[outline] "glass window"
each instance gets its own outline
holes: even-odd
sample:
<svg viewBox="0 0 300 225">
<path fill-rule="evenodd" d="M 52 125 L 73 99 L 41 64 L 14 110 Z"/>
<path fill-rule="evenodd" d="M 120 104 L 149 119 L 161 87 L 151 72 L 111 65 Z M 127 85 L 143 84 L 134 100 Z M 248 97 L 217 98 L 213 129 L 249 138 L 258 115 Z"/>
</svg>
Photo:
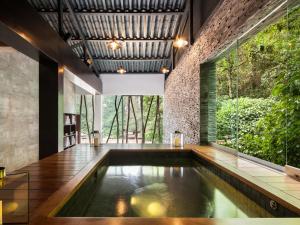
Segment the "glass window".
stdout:
<svg viewBox="0 0 300 225">
<path fill-rule="evenodd" d="M 103 143 L 162 143 L 163 131 L 163 98 L 160 96 L 103 96 L 102 107 L 102 131 Z"/>
<path fill-rule="evenodd" d="M 281 165 L 288 164 L 300 168 L 300 62 L 300 50 L 299 45 L 300 29 L 300 5 L 298 0 L 296 4 L 285 6 L 269 18 L 272 22 L 243 43 L 236 46 L 218 60 L 216 64 L 217 78 L 217 143 L 234 149 L 240 152 Z"/>
</svg>

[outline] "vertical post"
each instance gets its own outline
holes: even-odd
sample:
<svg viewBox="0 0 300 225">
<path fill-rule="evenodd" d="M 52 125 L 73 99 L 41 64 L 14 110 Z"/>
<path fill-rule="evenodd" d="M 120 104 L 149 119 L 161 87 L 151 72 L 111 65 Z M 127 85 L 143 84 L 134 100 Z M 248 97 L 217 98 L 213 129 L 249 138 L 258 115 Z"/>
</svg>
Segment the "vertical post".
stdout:
<svg viewBox="0 0 300 225">
<path fill-rule="evenodd" d="M 63 35 L 63 0 L 57 0 L 58 10 L 58 32 L 61 38 L 62 36 L 63 38 L 64 33 Z"/>
<path fill-rule="evenodd" d="M 63 65 L 59 65 L 58 70 L 58 150 L 59 152 L 64 150 L 64 69 Z"/>
<path fill-rule="evenodd" d="M 63 150 L 63 119 L 64 115 L 63 102 L 63 76 L 64 72 L 63 67 L 60 66 L 54 61 L 45 55 L 40 53 L 39 62 L 39 158 L 42 159 L 55 153 L 59 151 Z"/>
</svg>

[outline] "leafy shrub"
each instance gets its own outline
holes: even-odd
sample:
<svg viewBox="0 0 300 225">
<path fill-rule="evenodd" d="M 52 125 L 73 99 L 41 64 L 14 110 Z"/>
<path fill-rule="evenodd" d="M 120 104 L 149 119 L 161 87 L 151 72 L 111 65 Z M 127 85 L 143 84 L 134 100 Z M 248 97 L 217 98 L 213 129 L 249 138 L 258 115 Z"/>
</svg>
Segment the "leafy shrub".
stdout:
<svg viewBox="0 0 300 225">
<path fill-rule="evenodd" d="M 290 98 L 290 102 L 284 101 L 277 101 L 273 98 L 263 99 L 259 99 L 243 98 L 230 100 L 225 100 L 218 102 L 217 119 L 217 134 L 218 140 L 224 140 L 224 145 L 237 149 L 241 152 L 281 165 L 285 165 L 287 160 L 289 165 L 300 167 L 300 99 L 298 96 L 298 100 Z"/>
<path fill-rule="evenodd" d="M 260 98 L 256 99 L 245 97 L 246 98 L 232 99 L 222 100 L 218 100 L 217 105 L 217 117 L 216 115 L 217 123 L 217 139 L 225 141 L 224 145 L 231 147 L 240 149 L 244 149 L 244 145 L 241 141 L 237 141 L 237 133 L 241 138 L 247 134 L 254 134 L 257 121 L 267 113 L 271 108 L 274 103 L 274 100 L 269 98 L 267 99 Z"/>
</svg>

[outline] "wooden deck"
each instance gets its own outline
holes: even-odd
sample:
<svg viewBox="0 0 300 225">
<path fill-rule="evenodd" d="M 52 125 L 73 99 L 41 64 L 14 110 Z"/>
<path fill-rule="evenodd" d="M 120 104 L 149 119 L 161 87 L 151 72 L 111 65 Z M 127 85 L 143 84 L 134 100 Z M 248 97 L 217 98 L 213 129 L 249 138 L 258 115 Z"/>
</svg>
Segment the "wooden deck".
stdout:
<svg viewBox="0 0 300 225">
<path fill-rule="evenodd" d="M 74 191 L 74 187 L 78 186 L 99 160 L 103 158 L 109 149 L 169 149 L 169 145 L 149 145 L 145 146 L 137 145 L 118 145 L 110 144 L 96 148 L 92 148 L 87 145 L 79 145 L 39 161 L 21 169 L 20 171 L 29 171 L 30 177 L 30 200 L 29 204 L 30 208 L 30 220 L 32 224 L 106 224 L 177 224 L 241 224 L 245 225 L 250 224 L 278 224 L 293 225 L 300 224 L 300 219 L 248 219 L 244 220 L 236 219 L 171 219 L 167 218 L 155 219 L 131 218 L 62 218 L 48 217 L 50 208 L 54 209 L 57 205 L 67 195 Z M 272 193 L 279 199 L 283 199 L 300 211 L 300 183 L 279 172 L 255 163 L 215 149 L 211 147 L 201 147 L 193 145 L 188 145 L 184 148 L 195 150 L 205 158 L 225 168 L 228 172 L 237 174 L 264 189 L 268 193 Z"/>
</svg>

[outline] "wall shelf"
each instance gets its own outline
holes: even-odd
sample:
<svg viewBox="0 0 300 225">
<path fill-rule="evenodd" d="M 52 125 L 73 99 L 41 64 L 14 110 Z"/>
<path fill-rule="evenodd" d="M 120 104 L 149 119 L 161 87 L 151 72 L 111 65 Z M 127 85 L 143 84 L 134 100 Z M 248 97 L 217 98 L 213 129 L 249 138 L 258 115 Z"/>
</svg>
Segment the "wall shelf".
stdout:
<svg viewBox="0 0 300 225">
<path fill-rule="evenodd" d="M 76 145 L 80 143 L 80 115 L 76 114 L 65 113 L 64 116 L 64 149 L 67 149 Z"/>
</svg>

